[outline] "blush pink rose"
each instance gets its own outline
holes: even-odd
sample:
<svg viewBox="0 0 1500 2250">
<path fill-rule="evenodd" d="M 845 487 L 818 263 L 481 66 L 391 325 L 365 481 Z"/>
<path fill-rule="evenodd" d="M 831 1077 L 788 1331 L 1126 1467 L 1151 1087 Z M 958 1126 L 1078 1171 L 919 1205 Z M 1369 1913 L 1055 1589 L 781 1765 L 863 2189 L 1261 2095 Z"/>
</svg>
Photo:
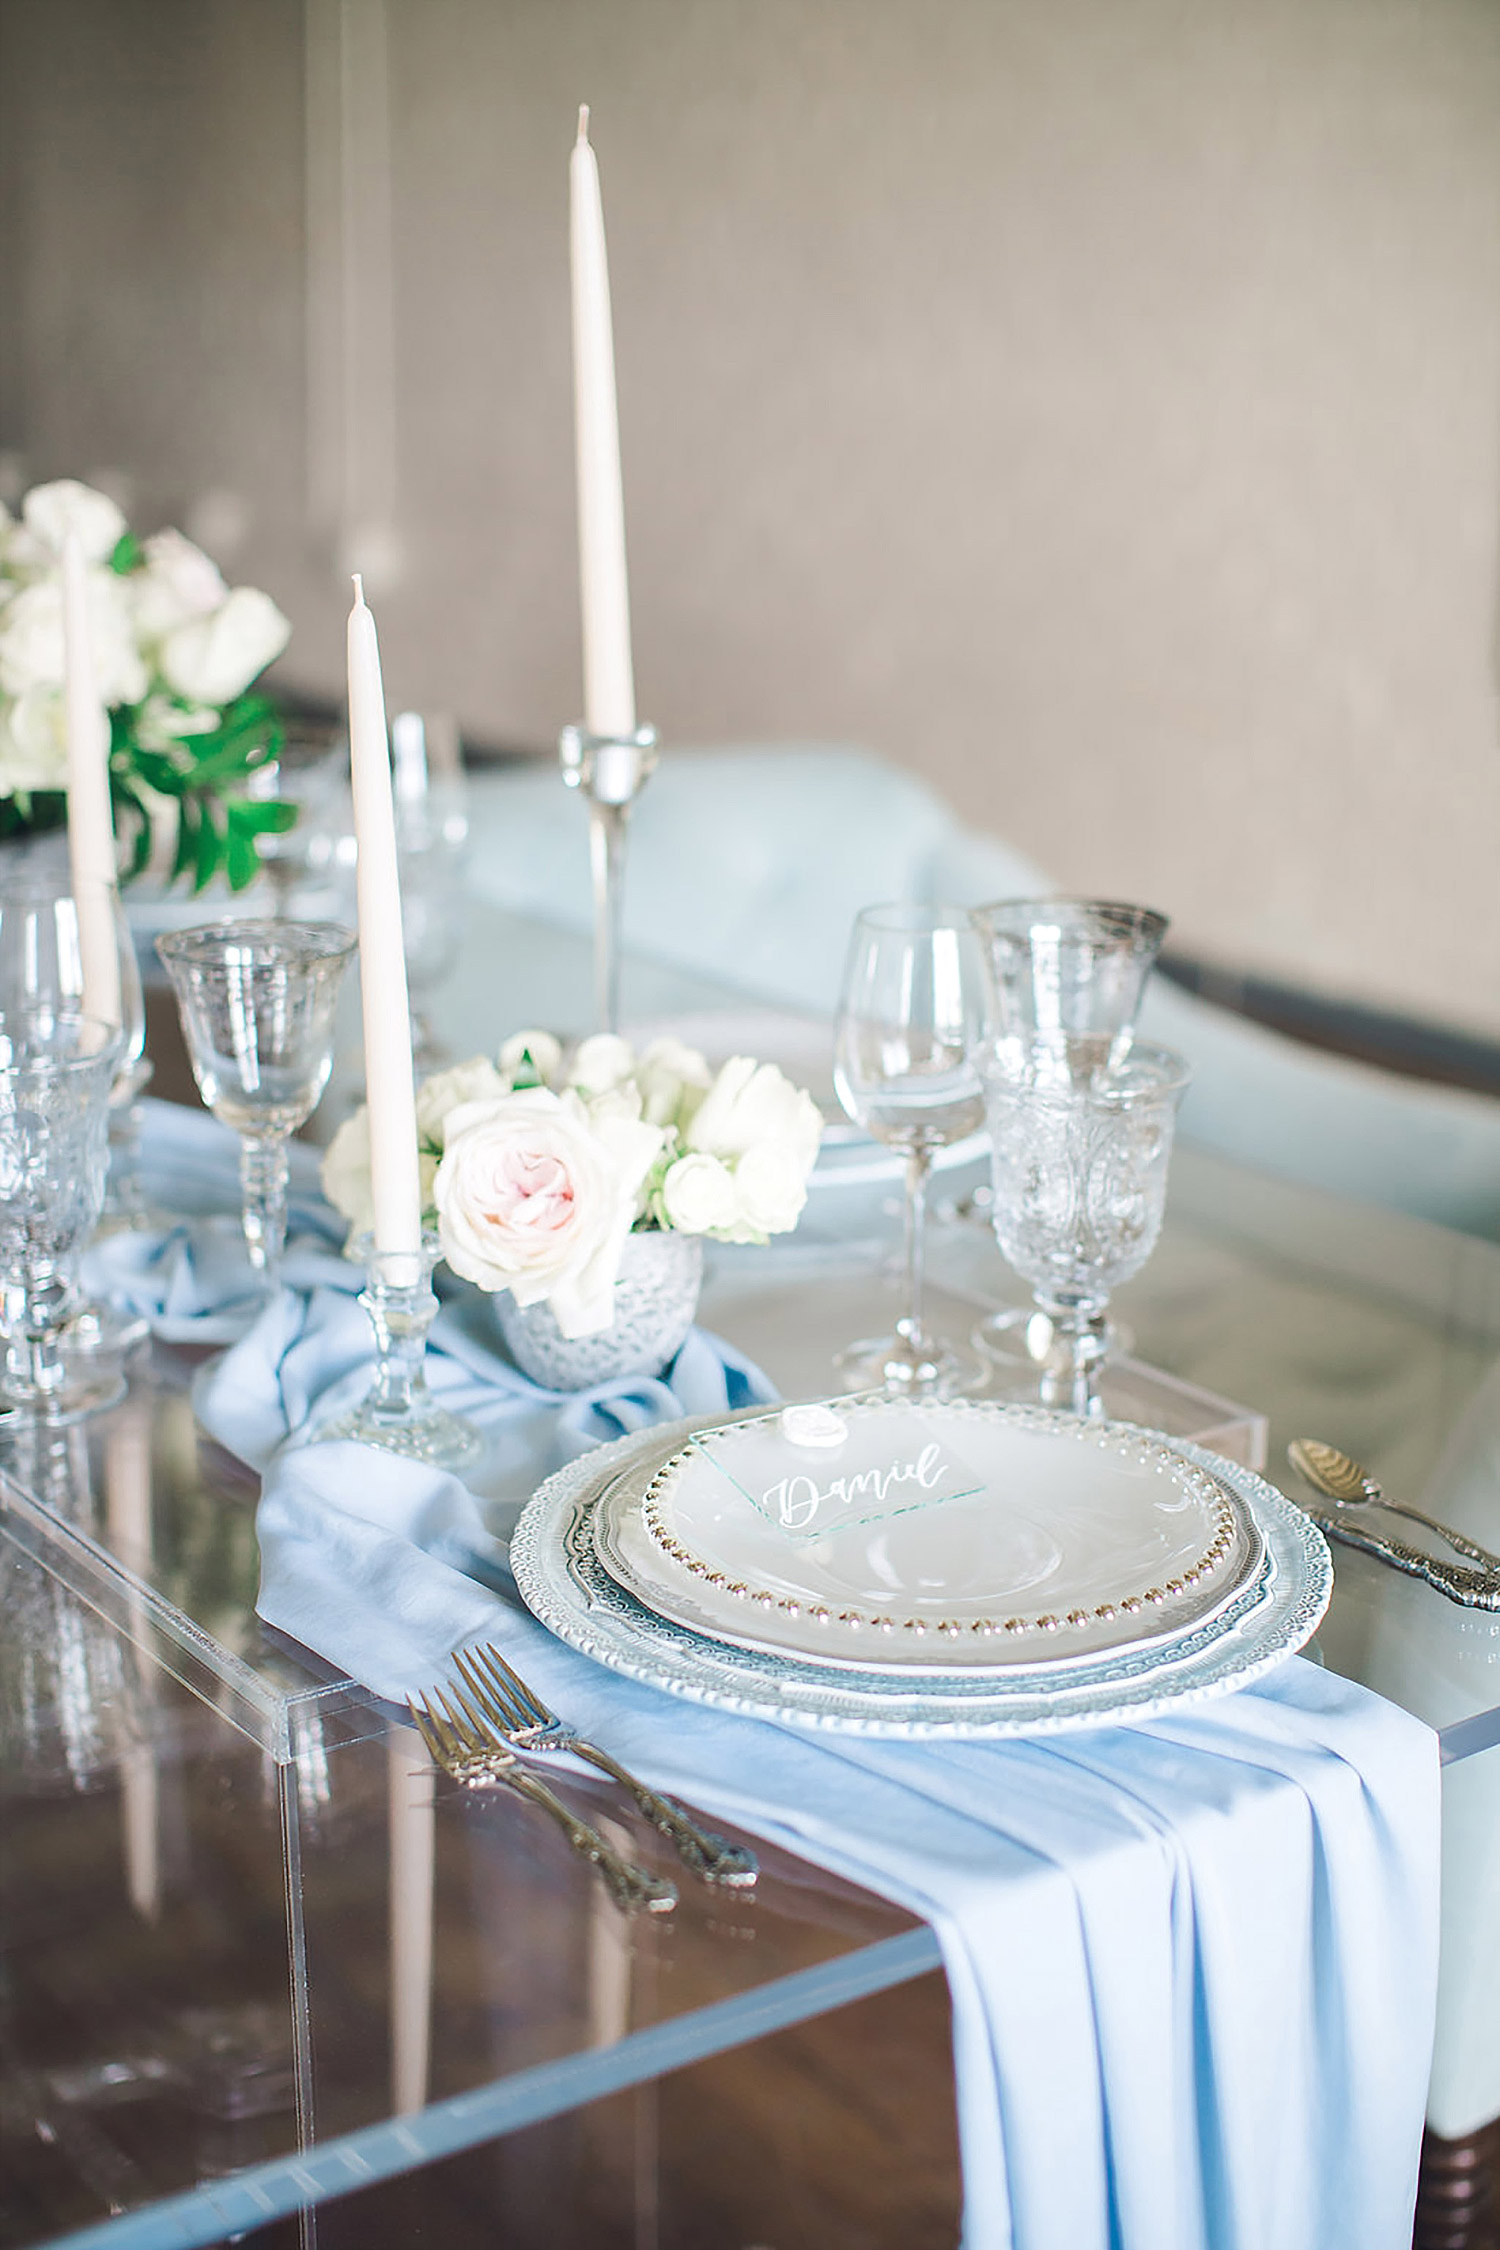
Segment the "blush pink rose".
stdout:
<svg viewBox="0 0 1500 2250">
<path fill-rule="evenodd" d="M 444 1255 L 453 1270 L 489 1293 L 509 1288 L 520 1306 L 547 1300 L 565 1336 L 580 1337 L 608 1327 L 613 1315 L 613 1291 L 625 1242 L 639 1210 L 644 1183 L 664 1144 L 661 1130 L 630 1115 L 592 1115 L 577 1094 L 535 1087 L 457 1106 L 444 1119 L 444 1152 L 435 1177 L 434 1194 Z"/>
</svg>

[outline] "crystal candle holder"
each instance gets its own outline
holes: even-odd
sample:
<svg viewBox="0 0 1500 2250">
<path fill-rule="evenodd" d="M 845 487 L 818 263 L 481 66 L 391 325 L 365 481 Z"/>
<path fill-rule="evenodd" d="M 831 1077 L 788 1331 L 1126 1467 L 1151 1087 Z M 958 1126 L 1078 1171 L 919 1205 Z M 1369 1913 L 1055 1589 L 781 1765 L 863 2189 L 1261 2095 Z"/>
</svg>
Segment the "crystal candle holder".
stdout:
<svg viewBox="0 0 1500 2250">
<path fill-rule="evenodd" d="M 560 764 L 565 785 L 582 793 L 589 806 L 591 872 L 594 918 L 596 1024 L 599 1030 L 618 1031 L 620 958 L 626 833 L 630 810 L 658 762 L 658 737 L 655 728 L 645 725 L 629 736 L 602 736 L 572 724 L 563 730 L 560 740 Z"/>
<path fill-rule="evenodd" d="M 367 1280 L 359 1299 L 370 1321 L 376 1348 L 375 1370 L 367 1394 L 353 1409 L 310 1432 L 309 1443 L 348 1439 L 370 1444 L 430 1466 L 457 1469 L 472 1464 L 484 1450 L 484 1437 L 471 1423 L 440 1405 L 428 1390 L 425 1372 L 426 1337 L 439 1308 L 430 1276 L 442 1250 L 436 1233 L 423 1232 L 421 1255 L 378 1253 L 371 1235 L 361 1235 L 352 1246 L 353 1256 L 365 1265 Z"/>
</svg>

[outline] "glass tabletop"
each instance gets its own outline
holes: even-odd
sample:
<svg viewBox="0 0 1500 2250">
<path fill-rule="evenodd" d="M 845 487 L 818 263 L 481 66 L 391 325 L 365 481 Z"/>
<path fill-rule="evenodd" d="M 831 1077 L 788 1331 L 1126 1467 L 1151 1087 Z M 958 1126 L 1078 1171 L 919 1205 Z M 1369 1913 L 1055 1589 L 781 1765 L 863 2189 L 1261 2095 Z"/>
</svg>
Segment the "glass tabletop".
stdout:
<svg viewBox="0 0 1500 2250">
<path fill-rule="evenodd" d="M 508 2147 L 507 2193 L 525 2205 L 531 2149 L 555 2176 L 593 2167 L 662 2183 L 666 2107 L 623 2128 L 618 2104 L 691 2082 L 736 2051 L 773 2056 L 826 2021 L 877 2039 L 882 1992 L 928 1989 L 939 2057 L 945 2006 L 934 1936 L 885 1903 L 770 1850 L 756 1902 L 728 1904 L 688 1884 L 671 1927 L 622 1923 L 583 1867 L 529 1808 L 436 1785 L 410 1729 L 255 1621 L 254 1478 L 196 1429 L 189 1394 L 196 1356 L 157 1346 L 124 1406 L 42 1449 L 0 1444 L 0 1561 L 5 1989 L 0 2121 L 7 2143 L 0 2239 L 19 2245 L 98 2236 L 116 2245 L 282 2239 L 277 2218 L 335 2196 L 325 2239 L 382 2240 L 367 2199 L 414 2168 Z M 1161 1248 L 1114 1308 L 1136 1359 L 1267 1418 L 1271 1476 L 1291 1489 L 1285 1443 L 1310 1434 L 1344 1445 L 1393 1490 L 1500 1546 L 1500 1247 L 1259 1176 L 1189 1148 L 1178 1154 Z M 1482 1914 L 1500 1783 L 1500 1619 L 1455 1609 L 1430 1590 L 1340 1546 L 1334 1602 L 1314 1653 L 1439 1727 L 1452 1790 L 1449 1917 Z M 895 1239 L 894 1184 L 854 1170 L 816 1190 L 806 1227 L 781 1246 L 713 1255 L 701 1313 L 794 1396 L 829 1390 L 831 1352 L 878 1323 Z M 1024 1301 L 972 1207 L 973 1173 L 948 1178 L 931 1244 L 935 1310 L 960 1335 L 988 1309 Z M 528 962 L 556 956 L 524 927 L 505 979 L 533 993 L 527 1013 L 576 1027 L 588 947 L 576 940 L 539 1008 Z M 710 1007 L 713 991 L 665 970 L 647 991 L 663 1010 Z M 926 2140 L 952 2153 L 951 2084 L 944 2078 L 923 2118 Z M 654 1843 L 601 1787 L 581 1794 L 643 1854 Z M 456 1053 L 477 1044 L 458 1005 L 442 1026 Z M 1454 2116 L 1475 2097 L 1472 2059 L 1457 2073 Z M 798 2176 L 785 2147 L 762 2169 Z M 690 2171 L 687 2124 L 671 2145 Z"/>
</svg>

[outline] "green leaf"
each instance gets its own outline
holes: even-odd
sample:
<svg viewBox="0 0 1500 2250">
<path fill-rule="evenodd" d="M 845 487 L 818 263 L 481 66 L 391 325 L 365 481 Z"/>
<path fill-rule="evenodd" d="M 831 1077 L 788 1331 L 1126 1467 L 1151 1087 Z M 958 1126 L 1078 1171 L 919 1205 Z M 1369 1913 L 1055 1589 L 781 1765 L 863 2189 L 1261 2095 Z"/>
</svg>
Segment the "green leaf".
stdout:
<svg viewBox="0 0 1500 2250">
<path fill-rule="evenodd" d="M 133 533 L 128 530 L 123 533 L 109 557 L 109 568 L 117 574 L 124 575 L 142 567 L 145 559 L 143 547 Z"/>
<path fill-rule="evenodd" d="M 228 829 L 250 835 L 286 833 L 296 824 L 299 807 L 282 800 L 225 799 L 224 804 Z"/>
<path fill-rule="evenodd" d="M 220 864 L 222 853 L 222 840 L 213 816 L 214 808 L 211 800 L 199 799 L 200 822 L 194 866 L 194 893 L 200 893 L 212 879 Z"/>
<path fill-rule="evenodd" d="M 179 802 L 177 841 L 171 880 L 175 880 L 184 874 L 195 864 L 198 848 L 198 835 L 201 824 L 201 813 L 198 803 L 190 797 L 185 797 Z"/>
<path fill-rule="evenodd" d="M 228 828 L 225 845 L 225 865 L 231 891 L 240 892 L 253 882 L 263 867 L 253 836 L 246 834 L 234 824 Z"/>
</svg>

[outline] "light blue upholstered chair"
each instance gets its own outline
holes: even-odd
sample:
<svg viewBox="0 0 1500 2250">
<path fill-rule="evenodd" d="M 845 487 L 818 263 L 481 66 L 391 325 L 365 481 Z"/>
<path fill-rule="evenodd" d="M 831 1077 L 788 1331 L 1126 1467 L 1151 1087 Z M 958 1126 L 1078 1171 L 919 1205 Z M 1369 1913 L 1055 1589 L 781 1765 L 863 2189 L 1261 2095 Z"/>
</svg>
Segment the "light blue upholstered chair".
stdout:
<svg viewBox="0 0 1500 2250">
<path fill-rule="evenodd" d="M 1047 874 L 999 840 L 971 831 L 920 781 L 861 751 L 816 745 L 667 754 L 633 815 L 625 942 L 634 954 L 694 971 L 762 1005 L 825 1016 L 834 1007 L 850 924 L 861 905 L 902 897 L 939 897 L 970 905 L 1001 897 L 1043 895 L 1056 887 Z M 1186 1053 L 1196 1074 L 1182 1114 L 1183 1135 L 1255 1167 L 1500 1239 L 1500 1104 L 1482 1096 L 1416 1083 L 1288 1041 L 1156 977 L 1143 1014 L 1144 1033 Z M 470 888 L 494 906 L 582 934 L 590 925 L 585 811 L 549 764 L 475 777 Z"/>
</svg>

